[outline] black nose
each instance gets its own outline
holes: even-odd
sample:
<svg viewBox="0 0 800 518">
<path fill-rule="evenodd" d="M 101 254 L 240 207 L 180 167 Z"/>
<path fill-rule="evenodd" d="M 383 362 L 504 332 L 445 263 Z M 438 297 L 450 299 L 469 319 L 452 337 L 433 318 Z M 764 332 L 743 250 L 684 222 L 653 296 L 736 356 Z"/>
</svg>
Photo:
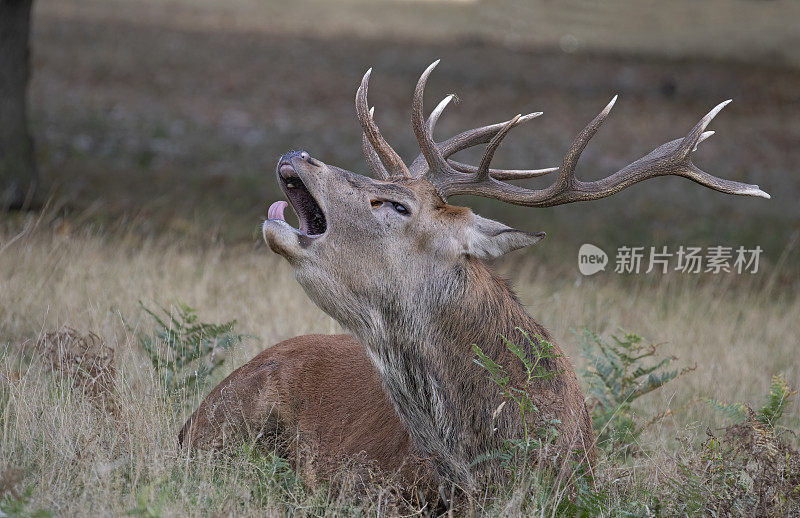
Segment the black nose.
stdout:
<svg viewBox="0 0 800 518">
<path fill-rule="evenodd" d="M 306 151 L 301 150 L 299 151 L 292 151 L 283 155 L 279 161 L 279 165 L 285 163 L 290 163 L 292 159 L 297 158 L 301 160 L 308 161 L 312 160 L 310 156 Z"/>
</svg>

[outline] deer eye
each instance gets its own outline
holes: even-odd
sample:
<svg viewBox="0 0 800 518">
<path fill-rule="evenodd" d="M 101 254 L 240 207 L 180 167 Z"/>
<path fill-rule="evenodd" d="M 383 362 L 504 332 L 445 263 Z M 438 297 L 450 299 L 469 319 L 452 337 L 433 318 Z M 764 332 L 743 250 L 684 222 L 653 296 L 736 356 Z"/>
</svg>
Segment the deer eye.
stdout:
<svg viewBox="0 0 800 518">
<path fill-rule="evenodd" d="M 408 215 L 409 213 L 408 209 L 403 205 L 399 203 L 395 202 L 391 202 L 395 210 L 400 214 L 404 215 Z"/>
</svg>

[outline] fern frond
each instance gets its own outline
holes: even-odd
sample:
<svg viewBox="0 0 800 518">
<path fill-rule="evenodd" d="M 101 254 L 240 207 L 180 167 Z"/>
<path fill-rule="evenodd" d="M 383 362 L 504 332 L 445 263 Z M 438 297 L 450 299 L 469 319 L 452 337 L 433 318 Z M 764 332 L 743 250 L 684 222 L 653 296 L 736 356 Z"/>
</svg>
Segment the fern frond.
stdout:
<svg viewBox="0 0 800 518">
<path fill-rule="evenodd" d="M 213 371 L 223 364 L 224 359 L 217 356 L 218 351 L 228 349 L 234 344 L 242 342 L 247 335 L 234 334 L 235 320 L 219 324 L 200 321 L 196 309 L 180 301 L 176 302 L 171 311 L 159 305 L 160 313 L 147 307 L 140 301 L 141 308 L 155 320 L 156 326 L 153 336 L 141 336 L 139 340 L 140 345 L 147 354 L 169 393 L 191 386 L 200 387 Z"/>
<path fill-rule="evenodd" d="M 704 401 L 711 405 L 713 409 L 725 415 L 729 418 L 737 422 L 742 422 L 747 419 L 748 411 L 747 405 L 738 402 L 728 403 L 721 402 L 717 400 L 709 398 L 703 398 Z"/>
<path fill-rule="evenodd" d="M 786 408 L 792 401 L 793 396 L 797 394 L 797 391 L 792 389 L 786 381 L 782 373 L 773 376 L 768 395 L 763 405 L 756 413 L 756 419 L 766 426 L 770 429 L 774 429 L 782 417 Z"/>
</svg>

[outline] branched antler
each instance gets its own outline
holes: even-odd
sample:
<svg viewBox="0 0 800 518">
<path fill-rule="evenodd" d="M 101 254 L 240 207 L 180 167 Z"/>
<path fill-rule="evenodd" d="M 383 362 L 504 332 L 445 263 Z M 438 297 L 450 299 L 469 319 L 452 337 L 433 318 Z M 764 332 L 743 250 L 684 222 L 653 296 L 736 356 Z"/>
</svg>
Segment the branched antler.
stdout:
<svg viewBox="0 0 800 518">
<path fill-rule="evenodd" d="M 712 189 L 725 193 L 770 198 L 758 186 L 717 178 L 701 170 L 692 163 L 691 156 L 699 143 L 711 136 L 715 132 L 705 130 L 711 120 L 731 101 L 726 101 L 718 105 L 699 121 L 685 137 L 666 143 L 624 168 L 601 180 L 586 182 L 578 180 L 575 175 L 575 168 L 582 151 L 607 117 L 616 100 L 615 96 L 604 110 L 581 131 L 566 154 L 556 181 L 549 187 L 537 190 L 527 189 L 504 183 L 477 172 L 470 176 L 447 174 L 433 177 L 432 181 L 443 196 L 467 194 L 493 198 L 509 203 L 526 206 L 545 207 L 580 201 L 594 200 L 612 195 L 638 182 L 659 176 L 670 175 L 683 176 Z"/>
<path fill-rule="evenodd" d="M 486 197 L 517 205 L 536 207 L 546 207 L 581 201 L 598 199 L 612 195 L 636 183 L 659 176 L 671 175 L 684 177 L 722 193 L 763 197 L 769 199 L 769 195 L 757 186 L 714 177 L 696 167 L 690 157 L 700 143 L 715 133 L 706 129 L 710 122 L 731 100 L 720 103 L 696 124 L 686 136 L 666 143 L 622 169 L 601 180 L 584 182 L 576 178 L 575 169 L 581 153 L 607 117 L 616 101 L 616 96 L 577 136 L 564 157 L 561 167 L 535 170 L 499 170 L 490 168 L 490 163 L 499 145 L 510 130 L 522 123 L 539 116 L 541 112 L 519 115 L 508 121 L 467 131 L 440 143 L 434 142 L 433 133 L 435 125 L 444 109 L 454 96 L 449 95 L 436 106 L 426 122 L 423 110 L 423 94 L 428 77 L 437 64 L 438 60 L 429 66 L 421 76 L 415 89 L 412 106 L 412 126 L 422 152 L 407 170 L 403 165 L 402 176 L 424 177 L 433 183 L 443 198 L 460 194 Z M 361 113 L 366 113 L 366 84 L 368 72 L 358 92 L 363 92 L 363 106 L 358 113 L 365 133 L 365 153 L 372 169 L 382 178 L 399 174 L 389 166 L 397 155 L 382 138 L 370 115 L 366 122 Z M 526 189 L 503 181 L 539 176 L 558 170 L 558 176 L 553 184 L 543 189 Z M 479 165 L 473 166 L 450 160 L 450 156 L 458 151 L 484 143 L 488 144 Z M 376 171 L 382 163 L 386 168 Z"/>
</svg>

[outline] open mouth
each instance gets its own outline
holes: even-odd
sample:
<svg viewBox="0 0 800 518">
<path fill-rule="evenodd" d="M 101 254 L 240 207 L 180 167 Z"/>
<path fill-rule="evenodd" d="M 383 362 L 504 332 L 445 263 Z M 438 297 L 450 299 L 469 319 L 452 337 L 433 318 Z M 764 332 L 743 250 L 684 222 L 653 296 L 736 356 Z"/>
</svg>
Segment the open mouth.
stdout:
<svg viewBox="0 0 800 518">
<path fill-rule="evenodd" d="M 299 232 L 308 236 L 319 236 L 327 230 L 327 224 L 324 212 L 309 191 L 296 172 L 293 166 L 288 162 L 280 162 L 278 170 L 278 176 L 280 184 L 299 220 Z M 285 222 L 284 211 L 288 203 L 284 201 L 277 201 L 270 206 L 268 212 L 268 219 L 280 220 Z"/>
</svg>

